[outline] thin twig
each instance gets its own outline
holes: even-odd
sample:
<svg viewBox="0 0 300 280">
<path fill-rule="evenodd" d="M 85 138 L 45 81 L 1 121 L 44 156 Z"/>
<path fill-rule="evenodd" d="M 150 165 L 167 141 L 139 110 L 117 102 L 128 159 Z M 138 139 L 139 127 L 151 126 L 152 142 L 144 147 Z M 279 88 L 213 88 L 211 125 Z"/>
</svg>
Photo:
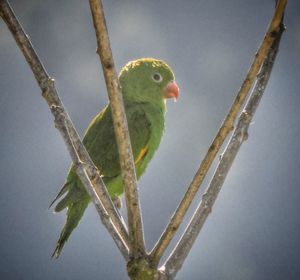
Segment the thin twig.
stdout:
<svg viewBox="0 0 300 280">
<path fill-rule="evenodd" d="M 229 142 L 222 156 L 212 179 L 202 198 L 200 203 L 182 237 L 169 257 L 164 266 L 166 274 L 172 279 L 180 269 L 208 216 L 211 213 L 213 205 L 219 193 L 232 164 L 242 144 L 248 137 L 248 129 L 263 94 L 267 85 L 278 50 L 280 39 L 285 27 L 281 24 L 281 29 L 272 35 L 276 37 L 258 76 L 258 78 L 252 93 L 243 111 L 240 115 L 237 125 Z"/>
<path fill-rule="evenodd" d="M 71 120 L 65 110 L 56 90 L 54 83 L 44 68 L 33 47 L 29 39 L 26 35 L 7 1 L 5 0 L 0 0 L 0 15 L 7 25 L 22 52 L 32 71 L 42 91 L 42 95 L 47 102 L 53 114 L 59 111 L 64 120 L 62 124 L 57 126 L 63 136 L 69 152 L 73 160 L 76 159 L 77 155 L 73 155 L 73 145 L 79 158 L 85 164 L 84 168 L 92 184 L 84 185 L 91 196 L 91 200 L 95 205 L 100 217 L 106 216 L 108 212 L 114 226 L 106 224 L 105 225 L 114 239 L 119 235 L 118 239 L 115 243 L 120 243 L 122 247 L 122 253 L 127 252 L 124 256 L 128 260 L 128 244 L 129 242 L 126 227 L 122 222 L 113 204 L 97 169 L 94 165 L 81 141 L 79 136 L 73 125 Z M 92 190 L 88 189 L 92 186 Z"/>
<path fill-rule="evenodd" d="M 237 116 L 252 86 L 270 48 L 274 40 L 274 34 L 277 34 L 282 16 L 287 2 L 287 0 L 280 0 L 274 13 L 272 20 L 262 43 L 259 49 L 243 83 L 228 114 L 222 124 L 219 130 L 202 162 L 191 183 L 182 200 L 171 218 L 169 223 L 156 244 L 151 253 L 151 258 L 155 267 L 158 264 L 163 254 L 170 242 L 173 238 L 185 215 L 191 203 L 206 175 L 214 159 L 228 135 L 232 130 Z"/>
<path fill-rule="evenodd" d="M 97 39 L 97 43 L 98 47 L 97 52 L 99 54 L 102 65 L 112 112 L 114 128 L 117 142 L 124 189 L 125 194 L 128 218 L 128 224 L 130 243 L 130 254 L 135 258 L 145 255 L 145 250 L 142 221 L 138 193 L 137 186 L 137 182 L 129 135 L 129 132 L 122 98 L 121 89 L 115 68 L 106 25 L 102 2 L 101 0 L 90 0 L 90 6 Z"/>
</svg>

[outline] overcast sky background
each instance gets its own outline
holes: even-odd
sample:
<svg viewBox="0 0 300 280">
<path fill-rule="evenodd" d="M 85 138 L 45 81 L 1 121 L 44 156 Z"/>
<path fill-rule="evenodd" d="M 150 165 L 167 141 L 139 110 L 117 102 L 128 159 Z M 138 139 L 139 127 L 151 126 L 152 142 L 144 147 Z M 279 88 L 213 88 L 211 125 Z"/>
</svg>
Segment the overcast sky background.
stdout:
<svg viewBox="0 0 300 280">
<path fill-rule="evenodd" d="M 274 0 L 149 1 L 103 0 L 117 70 L 130 60 L 142 57 L 154 57 L 166 60 L 174 70 L 181 93 L 178 103 L 168 102 L 165 134 L 159 150 L 139 183 L 147 247 L 151 248 L 158 238 L 192 178 L 241 84 L 271 18 L 274 8 Z M 278 57 L 264 97 L 249 132 L 249 140 L 245 142 L 234 163 L 212 212 L 177 278 L 179 280 L 230 280 L 234 279 L 253 280 L 297 280 L 300 274 L 300 171 L 300 124 L 299 120 L 300 50 L 300 1 L 289 0 L 285 20 L 288 29 L 283 36 Z M 70 163 L 70 159 L 60 135 L 53 125 L 53 118 L 27 65 L 4 23 L 0 20 L 0 175 L 1 179 L 0 214 L 0 279 L 63 280 L 95 279 L 118 280 L 128 279 L 123 260 L 110 237 L 102 225 L 93 206 L 89 207 L 80 225 L 74 232 L 58 261 L 50 258 L 65 219 L 65 213 L 54 215 L 48 205 L 62 185 Z M 58 91 L 81 135 L 91 119 L 107 102 L 104 82 L 98 57 L 95 52 L 96 43 L 87 0 L 66 1 L 10 0 L 11 4 L 31 39 L 48 72 L 55 78 Z"/>
</svg>

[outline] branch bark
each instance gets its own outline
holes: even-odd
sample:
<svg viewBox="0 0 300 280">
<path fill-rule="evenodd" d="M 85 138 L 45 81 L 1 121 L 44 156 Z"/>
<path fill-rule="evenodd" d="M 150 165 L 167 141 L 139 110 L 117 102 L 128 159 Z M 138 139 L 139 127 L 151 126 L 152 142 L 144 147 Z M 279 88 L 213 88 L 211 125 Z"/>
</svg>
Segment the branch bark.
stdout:
<svg viewBox="0 0 300 280">
<path fill-rule="evenodd" d="M 129 256 L 128 249 L 129 240 L 126 227 L 122 222 L 111 200 L 109 195 L 96 167 L 95 167 L 69 117 L 60 99 L 54 84 L 54 80 L 47 73 L 33 47 L 27 35 L 26 35 L 8 3 L 6 0 L 0 0 L 0 15 L 8 27 L 22 52 L 34 75 L 36 80 L 42 91 L 42 94 L 52 112 L 55 117 L 55 123 L 62 135 L 69 152 L 76 167 L 77 173 L 80 178 L 83 182 L 105 226 L 113 238 L 125 259 L 128 260 Z"/>
<path fill-rule="evenodd" d="M 98 47 L 97 52 L 99 54 L 105 79 L 112 112 L 114 128 L 117 142 L 124 189 L 125 194 L 128 218 L 128 224 L 130 244 L 130 253 L 134 259 L 145 256 L 145 250 L 142 221 L 137 186 L 137 182 L 128 128 L 121 91 L 121 89 L 115 68 L 106 25 L 102 2 L 101 0 L 90 0 L 90 6 L 97 39 L 97 43 Z"/>
<path fill-rule="evenodd" d="M 278 50 L 281 36 L 285 28 L 281 22 L 279 30 L 272 34 L 274 41 L 269 51 L 266 59 L 259 73 L 257 81 L 250 97 L 243 111 L 240 115 L 237 125 L 225 150 L 222 156 L 212 179 L 202 198 L 200 203 L 180 240 L 164 265 L 165 273 L 172 279 L 173 279 L 182 266 L 198 235 L 207 218 L 210 213 L 231 166 L 242 144 L 248 137 L 248 129 L 254 115 L 267 85 Z"/>
<path fill-rule="evenodd" d="M 252 86 L 261 67 L 270 48 L 274 41 L 274 34 L 277 34 L 287 1 L 288 0 L 280 0 L 277 5 L 271 22 L 264 38 L 256 54 L 253 62 L 241 87 L 233 103 L 229 112 L 223 122 L 200 166 L 188 188 L 184 196 L 176 210 L 172 216 L 170 221 L 150 254 L 154 266 L 157 266 L 161 258 L 167 247 L 173 238 L 183 219 L 189 207 L 205 177 L 210 167 L 222 145 L 229 134 L 232 130 L 237 116 Z"/>
</svg>

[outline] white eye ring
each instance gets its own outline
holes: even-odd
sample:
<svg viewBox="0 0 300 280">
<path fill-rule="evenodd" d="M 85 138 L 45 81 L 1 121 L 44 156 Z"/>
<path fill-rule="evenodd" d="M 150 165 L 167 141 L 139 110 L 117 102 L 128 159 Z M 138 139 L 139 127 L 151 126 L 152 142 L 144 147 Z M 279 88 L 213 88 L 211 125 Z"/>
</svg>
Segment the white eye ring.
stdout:
<svg viewBox="0 0 300 280">
<path fill-rule="evenodd" d="M 163 78 L 160 73 L 154 73 L 152 76 L 153 81 L 157 83 L 160 83 L 163 79 Z"/>
</svg>

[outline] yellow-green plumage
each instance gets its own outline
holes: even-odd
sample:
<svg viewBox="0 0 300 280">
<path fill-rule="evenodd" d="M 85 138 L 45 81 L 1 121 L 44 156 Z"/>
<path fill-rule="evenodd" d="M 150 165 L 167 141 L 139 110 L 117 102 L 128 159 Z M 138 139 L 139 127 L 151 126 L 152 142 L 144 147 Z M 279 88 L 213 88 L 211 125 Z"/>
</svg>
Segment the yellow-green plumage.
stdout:
<svg viewBox="0 0 300 280">
<path fill-rule="evenodd" d="M 174 81 L 174 76 L 172 71 L 169 66 L 162 61 L 148 58 L 149 59 L 141 59 L 128 63 L 121 71 L 119 78 L 122 89 L 123 97 L 136 170 L 138 179 L 142 174 L 147 166 L 159 144 L 164 130 L 165 97 L 166 86 Z M 83 142 L 93 161 L 100 171 L 109 193 L 113 200 L 119 197 L 123 192 L 119 158 L 115 137 L 110 106 L 109 103 L 93 120 L 86 131 Z M 53 256 L 58 257 L 65 243 L 73 230 L 78 224 L 90 200 L 88 195 L 80 180 L 71 166 L 66 182 L 54 201 L 61 199 L 57 204 L 54 211 L 59 212 L 67 207 L 67 220 L 61 233 L 55 250 Z"/>
</svg>

